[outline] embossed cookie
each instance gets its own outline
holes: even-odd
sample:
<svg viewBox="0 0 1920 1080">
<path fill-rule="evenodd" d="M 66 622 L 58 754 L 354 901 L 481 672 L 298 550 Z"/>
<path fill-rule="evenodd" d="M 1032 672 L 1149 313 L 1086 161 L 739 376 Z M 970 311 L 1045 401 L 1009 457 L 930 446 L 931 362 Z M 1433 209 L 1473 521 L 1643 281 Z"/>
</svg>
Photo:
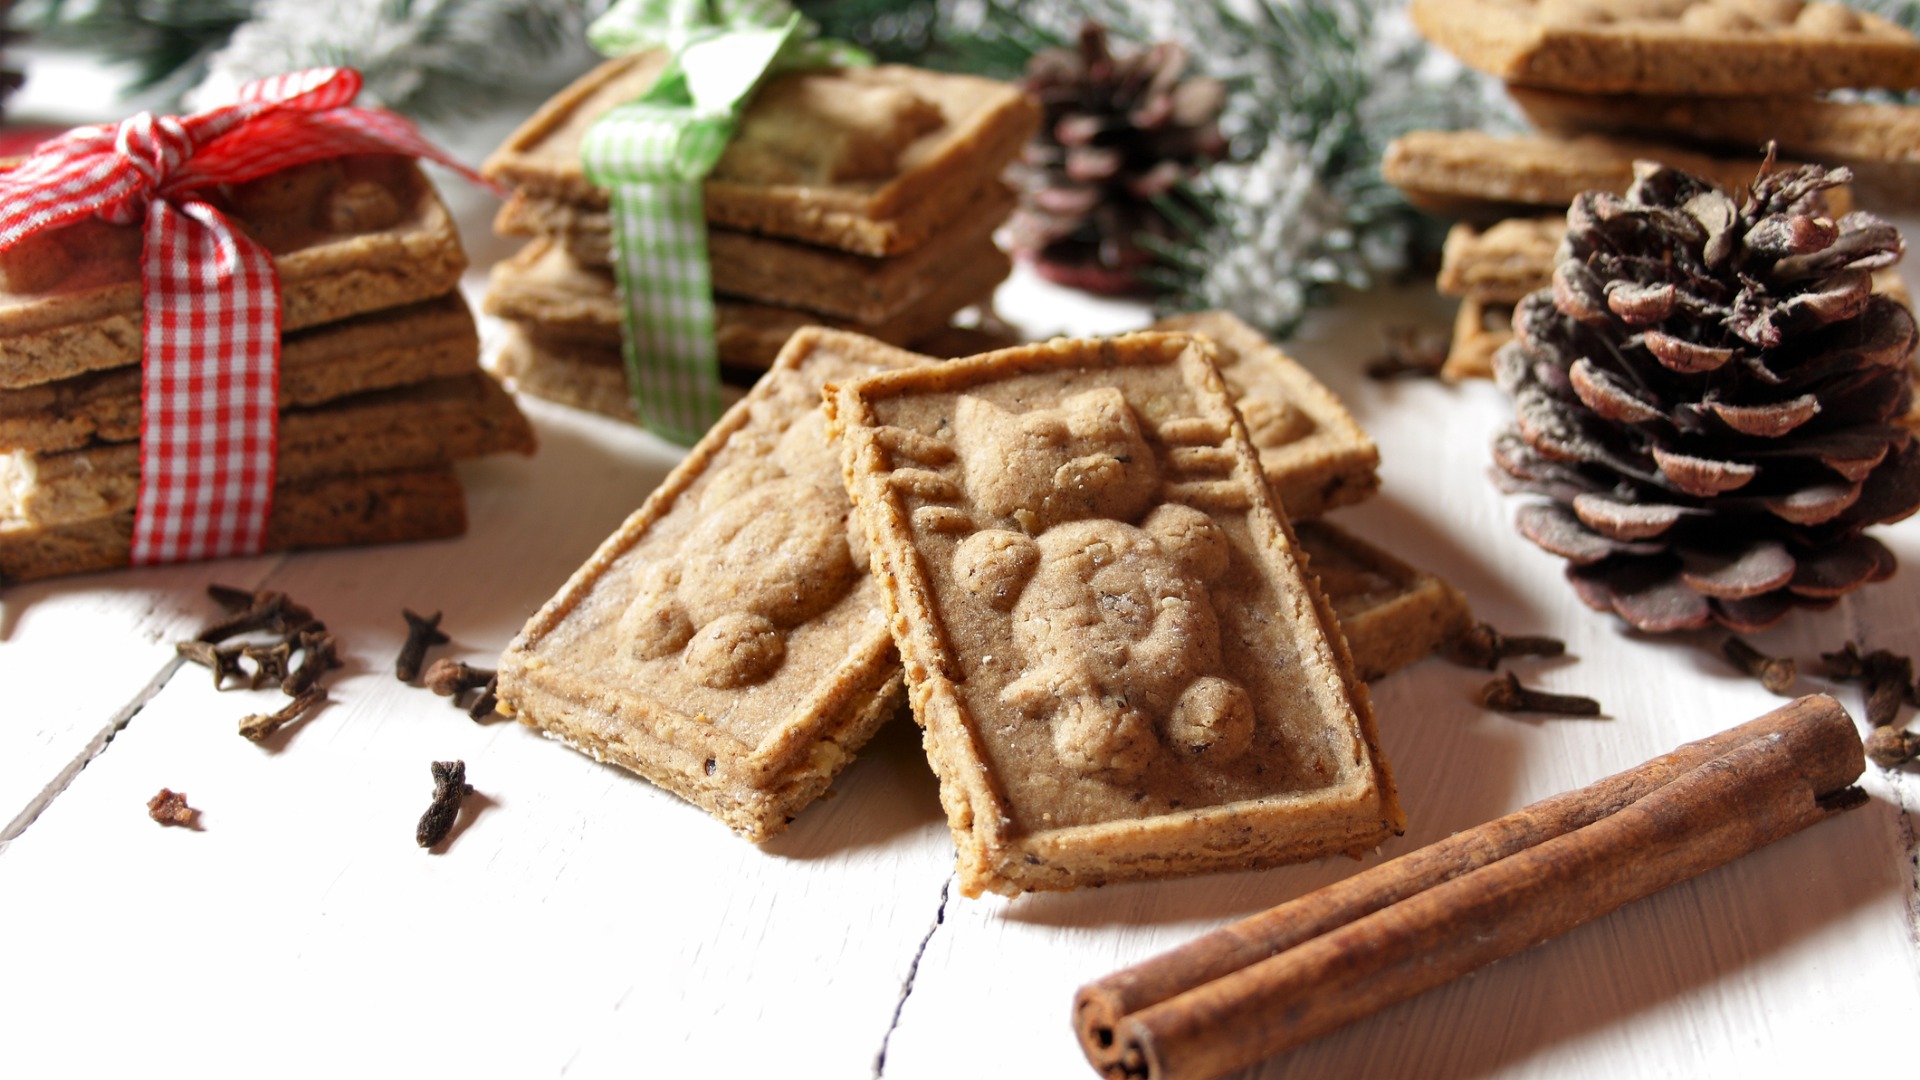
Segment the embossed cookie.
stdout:
<svg viewBox="0 0 1920 1080">
<path fill-rule="evenodd" d="M 265 550 L 284 550 L 441 539 L 459 535 L 466 530 L 465 503 L 458 478 L 448 465 L 434 468 L 284 481 L 276 485 L 265 539 Z M 109 515 L 53 526 L 0 520 L 0 584 L 127 566 L 135 511 L 130 507 Z"/>
<path fill-rule="evenodd" d="M 340 158 L 304 165 L 233 187 L 217 200 L 244 229 L 273 253 L 282 289 L 282 331 L 293 331 L 444 295 L 455 289 L 467 262 L 452 221 L 428 180 L 410 159 L 379 156 Z M 0 254 L 0 388 L 18 388 L 108 368 L 138 365 L 141 339 L 140 227 L 89 219 L 26 239 Z"/>
<path fill-rule="evenodd" d="M 636 421 L 622 354 L 617 346 L 543 334 L 536 325 L 502 319 L 502 335 L 492 369 L 513 391 L 630 422 Z M 722 403 L 729 407 L 744 396 L 744 390 L 761 372 L 725 370 L 720 390 Z"/>
<path fill-rule="evenodd" d="M 483 454 L 512 451 L 530 454 L 534 448 L 533 430 L 498 383 L 476 369 L 467 375 L 341 399 L 316 408 L 288 410 L 282 414 L 277 433 L 276 482 L 424 469 Z M 140 446 L 135 442 L 96 443 L 55 454 L 18 450 L 0 455 L 0 524 L 55 525 L 115 515 L 134 506 L 140 480 Z"/>
<path fill-rule="evenodd" d="M 1590 95 L 1515 86 L 1508 89 L 1511 97 L 1538 129 L 1562 135 L 1596 133 L 1645 138 L 1663 138 L 1745 149 L 1775 141 L 1783 153 L 1829 164 L 1920 162 L 1920 106 L 1834 101 L 1819 98 L 1778 96 L 1719 98 L 1632 94 Z"/>
<path fill-rule="evenodd" d="M 836 324 L 897 345 L 927 336 L 945 326 L 957 311 L 988 296 L 1011 271 L 1011 260 L 991 247 L 963 265 L 949 266 L 935 288 L 923 294 L 908 310 L 881 325 L 855 325 L 788 308 L 718 298 L 715 305 L 716 337 L 721 364 L 765 369 L 791 334 L 802 326 L 821 323 Z M 539 238 L 493 268 L 483 309 L 489 314 L 537 326 L 543 334 L 618 347 L 621 331 L 621 315 L 611 271 L 583 268 L 553 242 Z"/>
<path fill-rule="evenodd" d="M 850 509 L 819 406 L 822 385 L 927 360 L 857 335 L 812 328 L 798 332 L 747 398 L 731 409 L 648 499 L 521 631 L 500 661 L 499 696 L 515 715 L 601 760 L 615 762 L 693 803 L 752 841 L 768 839 L 820 793 L 902 701 L 899 667 L 861 535 L 848 524 Z"/>
<path fill-rule="evenodd" d="M 1904 89 L 1920 86 L 1920 41 L 1889 21 L 1833 3 L 1804 3 L 1799 0 L 1413 0 L 1409 13 L 1421 33 L 1468 64 L 1513 83 L 1587 92 L 1655 93 L 1723 96 L 1804 94 L 1828 89 L 1878 87 Z"/>
<path fill-rule="evenodd" d="M 874 68 L 791 73 L 771 80 L 748 107 L 739 133 L 704 185 L 706 216 L 714 226 L 785 237 L 870 256 L 897 255 L 923 244 L 991 188 L 1040 120 L 1038 105 L 1010 85 L 979 78 L 883 64 Z M 511 135 L 482 167 L 487 176 L 534 197 L 605 211 L 608 194 L 588 181 L 579 164 L 581 140 L 592 123 L 614 106 L 633 100 L 651 86 L 664 62 L 657 51 L 608 61 L 561 92 Z"/>
<path fill-rule="evenodd" d="M 1513 338 L 1512 315 L 1515 305 L 1511 302 L 1482 300 L 1469 295 L 1462 299 L 1456 312 L 1448 353 L 1441 370 L 1442 377 L 1450 382 L 1473 378 L 1493 378 L 1493 355 Z"/>
<path fill-rule="evenodd" d="M 941 231 L 908 253 L 882 259 L 734 230 L 711 229 L 707 235 L 712 277 L 717 294 L 769 305 L 796 308 L 860 324 L 879 325 L 907 313 L 921 298 L 938 289 L 955 267 L 981 262 L 993 245 L 992 234 L 1017 202 L 1011 191 L 995 183 Z M 499 234 L 543 237 L 557 242 L 581 267 L 602 268 L 610 266 L 610 216 L 605 210 L 583 210 L 571 204 L 516 194 L 505 203 L 494 224 Z"/>
<path fill-rule="evenodd" d="M 1156 322 L 1151 329 L 1207 335 L 1216 344 L 1215 362 L 1243 418 L 1269 482 L 1290 519 L 1313 517 L 1333 508 L 1362 501 L 1379 490 L 1377 446 L 1330 390 L 1297 362 L 1235 316 L 1223 311 L 1176 315 Z"/>
<path fill-rule="evenodd" d="M 1064 889 L 1126 879 L 1253 867 L 1372 848 L 1403 821 L 1367 703 L 1326 600 L 1310 582 L 1204 337 L 1143 333 L 1113 340 L 1062 340 L 839 383 L 828 398 L 830 425 L 842 444 L 847 485 L 862 523 L 955 841 L 962 892 Z"/>
<path fill-rule="evenodd" d="M 1463 595 L 1453 586 L 1326 521 L 1294 522 L 1297 541 L 1317 582 L 1334 610 L 1350 649 L 1358 676 L 1365 681 L 1376 680 L 1422 659 L 1471 624 L 1471 613 Z"/>
<path fill-rule="evenodd" d="M 479 347 L 474 319 L 464 299 L 455 293 L 420 304 L 385 310 L 284 335 L 277 385 L 281 408 L 311 406 L 355 393 L 456 376 L 473 371 Z M 137 367 L 122 367 L 16 389 L 0 389 L 0 449 L 47 452 L 74 449 L 93 441 L 122 442 L 140 438 L 141 374 Z"/>
<path fill-rule="evenodd" d="M 1398 138 L 1388 145 L 1382 161 L 1383 175 L 1415 205 L 1432 213 L 1495 220 L 1523 207 L 1565 208 L 1582 191 L 1603 190 L 1624 193 L 1633 181 L 1634 160 L 1655 160 L 1702 177 L 1728 190 L 1746 187 L 1756 178 L 1762 161 L 1715 158 L 1670 146 L 1592 135 L 1566 139 L 1547 136 L 1501 136 L 1479 131 L 1414 131 Z M 1842 187 L 1829 192 L 1829 210 L 1837 215 L 1851 208 L 1850 194 Z"/>
<path fill-rule="evenodd" d="M 1549 282 L 1566 226 L 1564 214 L 1547 217 L 1506 219 L 1481 230 L 1463 221 L 1450 227 L 1442 251 L 1442 263 L 1436 283 L 1441 294 L 1512 304 Z"/>
</svg>

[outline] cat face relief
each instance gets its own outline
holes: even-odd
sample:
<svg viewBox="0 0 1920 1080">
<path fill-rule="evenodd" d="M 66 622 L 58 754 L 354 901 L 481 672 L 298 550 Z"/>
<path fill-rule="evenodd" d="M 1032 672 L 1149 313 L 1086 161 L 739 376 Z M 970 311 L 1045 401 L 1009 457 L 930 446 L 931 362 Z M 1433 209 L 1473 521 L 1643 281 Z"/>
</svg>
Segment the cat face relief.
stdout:
<svg viewBox="0 0 1920 1080">
<path fill-rule="evenodd" d="M 1013 413 L 979 397 L 963 396 L 957 401 L 955 423 L 968 494 L 985 513 L 997 518 L 1013 517 L 1030 536 L 1062 522 L 1091 518 L 1135 520 L 1158 498 L 1159 464 L 1142 433 L 1136 415 L 1117 388 L 1101 388 L 1067 398 L 1059 407 Z"/>
</svg>

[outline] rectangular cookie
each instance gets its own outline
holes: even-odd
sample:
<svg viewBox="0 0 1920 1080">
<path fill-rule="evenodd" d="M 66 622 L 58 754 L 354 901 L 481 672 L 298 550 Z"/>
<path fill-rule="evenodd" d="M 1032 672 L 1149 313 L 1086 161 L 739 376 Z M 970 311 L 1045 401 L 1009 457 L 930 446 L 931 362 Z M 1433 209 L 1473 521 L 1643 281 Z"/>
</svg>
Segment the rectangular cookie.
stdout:
<svg viewBox="0 0 1920 1080">
<path fill-rule="evenodd" d="M 1508 93 L 1537 129 L 1565 136 L 1595 133 L 1644 138 L 1660 138 L 1747 149 L 1775 141 L 1781 152 L 1828 164 L 1875 163 L 1920 164 L 1920 106 L 1783 96 L 1716 98 L 1636 94 L 1594 95 L 1512 86 Z"/>
<path fill-rule="evenodd" d="M 495 452 L 533 452 L 534 432 L 498 383 L 475 368 L 467 375 L 350 397 L 315 408 L 283 412 L 277 429 L 276 481 L 414 470 Z M 140 446 L 136 442 L 95 443 L 79 449 L 47 454 L 21 450 L 0 455 L 0 523 L 52 525 L 114 515 L 135 505 L 140 481 Z"/>
<path fill-rule="evenodd" d="M 467 264 L 453 221 L 429 181 L 412 160 L 388 155 L 331 159 L 300 166 L 232 187 L 212 199 L 274 255 L 281 290 L 283 331 L 294 331 L 373 311 L 425 301 L 454 291 Z M 0 253 L 0 388 L 18 388 L 108 368 L 137 365 L 141 354 L 140 227 L 88 219 L 31 237 Z"/>
<path fill-rule="evenodd" d="M 1565 215 L 1505 219 L 1481 230 L 1466 222 L 1455 223 L 1449 230 L 1442 249 L 1442 263 L 1436 283 L 1441 294 L 1513 304 L 1534 290 L 1549 284 L 1566 228 Z"/>
<path fill-rule="evenodd" d="M 1496 135 L 1481 131 L 1413 131 L 1391 141 L 1382 159 L 1382 173 L 1413 205 L 1433 213 L 1487 221 L 1526 213 L 1525 207 L 1566 208 L 1578 194 L 1592 189 L 1624 193 L 1633 181 L 1634 160 L 1655 160 L 1704 178 L 1728 191 L 1743 189 L 1757 177 L 1761 159 L 1721 159 L 1667 145 L 1591 135 L 1565 139 L 1541 135 Z M 1829 211 L 1837 216 L 1852 208 L 1851 193 L 1842 186 L 1827 192 Z"/>
<path fill-rule="evenodd" d="M 620 350 L 609 345 L 547 335 L 536 325 L 512 320 L 501 320 L 503 331 L 491 368 L 513 391 L 635 423 L 631 397 Z M 989 351 L 1014 344 L 1009 335 L 973 327 L 948 326 L 912 343 L 912 351 L 929 357 L 944 358 Z M 758 369 L 723 367 L 722 401 L 730 407 L 764 372 Z"/>
<path fill-rule="evenodd" d="M 1512 318 L 1515 302 L 1483 300 L 1473 295 L 1462 298 L 1456 313 L 1447 357 L 1441 368 L 1441 378 L 1450 381 L 1493 377 L 1493 359 L 1496 352 L 1513 338 Z"/>
<path fill-rule="evenodd" d="M 544 335 L 535 326 L 511 320 L 501 320 L 503 329 L 492 369 L 513 391 L 630 422 L 637 422 L 621 351 L 615 346 Z M 762 372 L 751 369 L 727 369 L 722 372 L 721 400 L 729 407 L 744 395 L 743 387 L 751 385 Z"/>
<path fill-rule="evenodd" d="M 853 330 L 898 345 L 932 334 L 949 322 L 958 310 L 985 299 L 1011 272 L 1011 259 L 991 246 L 966 263 L 948 267 L 937 283 L 908 309 L 883 324 L 853 324 L 789 308 L 717 298 L 715 306 L 717 344 L 722 365 L 762 369 L 768 366 L 792 333 L 804 325 L 823 324 Z M 581 267 L 563 249 L 549 240 L 537 239 L 493 268 L 483 306 L 487 314 L 534 324 L 548 335 L 617 347 L 621 336 L 621 314 L 612 272 Z"/>
<path fill-rule="evenodd" d="M 1038 105 L 1014 87 L 991 80 L 883 64 L 874 68 L 796 72 L 773 78 L 754 98 L 732 143 L 704 185 L 706 215 L 714 226 L 789 238 L 874 257 L 901 254 L 928 241 L 993 185 L 1039 122 Z M 587 180 L 579 163 L 581 140 L 593 122 L 614 106 L 636 99 L 654 82 L 665 60 L 655 51 L 607 61 L 551 99 L 508 138 L 483 164 L 485 175 L 528 195 L 604 212 L 608 194 Z"/>
<path fill-rule="evenodd" d="M 875 580 L 870 577 L 819 406 L 822 385 L 928 360 L 856 335 L 809 327 L 796 335 L 745 400 L 730 409 L 648 499 L 527 624 L 500 659 L 499 694 L 503 709 L 598 759 L 617 763 L 701 808 L 753 842 L 768 839 L 820 793 L 902 701 L 901 678 Z"/>
<path fill-rule="evenodd" d="M 278 402 L 282 409 L 315 405 L 356 393 L 461 375 L 475 369 L 479 346 L 473 315 L 461 294 L 452 293 L 423 303 L 388 309 L 284 335 L 278 378 Z M 16 389 L 0 389 L 0 450 L 58 451 L 78 448 L 92 441 L 121 442 L 140 438 L 141 372 L 137 367 L 121 367 Z"/>
<path fill-rule="evenodd" d="M 713 285 L 717 294 L 756 303 L 801 309 L 862 324 L 878 325 L 900 316 L 940 283 L 956 264 L 976 263 L 993 244 L 993 232 L 1007 217 L 1018 200 L 1004 185 L 994 184 L 936 235 L 907 253 L 883 259 L 734 230 L 711 229 L 707 237 Z M 558 243 L 581 267 L 610 267 L 610 215 L 517 193 L 506 201 L 494 224 L 500 234 L 545 237 Z"/>
<path fill-rule="evenodd" d="M 1379 490 L 1377 446 L 1334 394 L 1294 359 L 1230 312 L 1212 311 L 1171 316 L 1155 323 L 1150 329 L 1207 335 L 1216 345 L 1215 361 L 1246 426 L 1272 490 L 1290 519 L 1315 517 L 1329 509 L 1362 501 Z"/>
<path fill-rule="evenodd" d="M 441 539 L 461 535 L 466 529 L 465 503 L 460 483 L 452 468 L 444 465 L 425 469 L 284 481 L 276 485 L 265 541 L 265 550 L 287 550 Z M 110 515 L 56 526 L 0 522 L 0 584 L 127 566 L 130 552 L 134 513 L 130 507 Z"/>
<path fill-rule="evenodd" d="M 1371 849 L 1403 824 L 1368 702 L 1326 599 L 1312 584 L 1204 337 L 1144 333 L 1110 340 L 1061 340 L 838 383 L 827 396 L 829 425 L 842 446 L 847 487 L 866 533 L 915 711 L 959 853 L 959 883 L 964 894 L 1071 888 L 1134 878 L 1250 868 Z"/>
<path fill-rule="evenodd" d="M 1463 595 L 1448 582 L 1410 565 L 1327 521 L 1298 521 L 1292 526 L 1308 567 L 1331 606 L 1343 632 L 1359 678 L 1370 682 L 1423 659 L 1472 624 L 1471 612 Z"/>
<path fill-rule="evenodd" d="M 1888 20 L 1832 3 L 1804 3 L 1790 0 L 1413 0 L 1409 13 L 1420 32 L 1470 65 L 1512 83 L 1587 92 L 1652 93 L 1714 96 L 1812 93 L 1829 89 L 1879 87 L 1897 89 L 1920 87 L 1920 41 Z"/>
</svg>

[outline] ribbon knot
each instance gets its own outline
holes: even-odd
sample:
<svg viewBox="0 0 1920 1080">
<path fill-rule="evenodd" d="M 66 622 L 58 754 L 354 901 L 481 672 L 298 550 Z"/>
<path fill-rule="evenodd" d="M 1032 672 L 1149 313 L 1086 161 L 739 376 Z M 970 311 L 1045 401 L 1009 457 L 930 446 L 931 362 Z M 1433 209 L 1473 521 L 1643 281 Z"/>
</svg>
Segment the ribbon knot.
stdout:
<svg viewBox="0 0 1920 1080">
<path fill-rule="evenodd" d="M 346 107 L 360 88 L 360 75 L 351 69 L 325 67 L 243 86 L 239 103 L 184 117 L 139 114 L 120 124 L 81 127 L 40 145 L 25 162 L 0 174 L 0 251 L 30 236 L 96 215 L 113 224 L 143 224 L 141 475 L 130 552 L 135 566 L 255 553 L 264 547 L 275 473 L 280 322 L 279 288 L 272 255 L 199 194 L 202 190 L 345 154 L 398 154 L 435 159 L 479 182 L 480 178 L 431 146 L 402 118 L 382 111 Z"/>
<path fill-rule="evenodd" d="M 100 216 L 113 224 L 130 224 L 144 219 L 149 201 L 154 195 L 163 195 L 169 179 L 177 168 L 191 157 L 194 149 L 193 138 L 186 125 L 180 118 L 143 112 L 122 122 L 115 131 L 114 150 L 142 179 L 143 183 L 129 191 L 119 201 L 101 208 Z"/>
</svg>

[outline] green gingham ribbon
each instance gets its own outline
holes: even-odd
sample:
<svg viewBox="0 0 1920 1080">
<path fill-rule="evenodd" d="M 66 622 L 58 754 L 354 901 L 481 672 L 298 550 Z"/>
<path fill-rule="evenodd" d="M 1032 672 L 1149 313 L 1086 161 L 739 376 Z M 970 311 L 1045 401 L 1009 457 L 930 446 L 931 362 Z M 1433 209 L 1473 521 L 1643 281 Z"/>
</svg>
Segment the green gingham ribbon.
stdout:
<svg viewBox="0 0 1920 1080">
<path fill-rule="evenodd" d="M 589 42 L 607 56 L 659 48 L 672 54 L 655 84 L 639 99 L 612 109 L 591 127 L 582 143 L 582 165 L 589 180 L 611 191 L 615 271 L 624 310 L 623 356 L 639 421 L 662 436 L 686 445 L 698 440 L 719 416 L 719 371 L 702 184 L 734 135 L 739 113 L 767 73 L 806 67 L 862 65 L 872 60 L 852 45 L 813 38 L 817 29 L 782 0 L 620 0 L 588 29 Z"/>
</svg>

